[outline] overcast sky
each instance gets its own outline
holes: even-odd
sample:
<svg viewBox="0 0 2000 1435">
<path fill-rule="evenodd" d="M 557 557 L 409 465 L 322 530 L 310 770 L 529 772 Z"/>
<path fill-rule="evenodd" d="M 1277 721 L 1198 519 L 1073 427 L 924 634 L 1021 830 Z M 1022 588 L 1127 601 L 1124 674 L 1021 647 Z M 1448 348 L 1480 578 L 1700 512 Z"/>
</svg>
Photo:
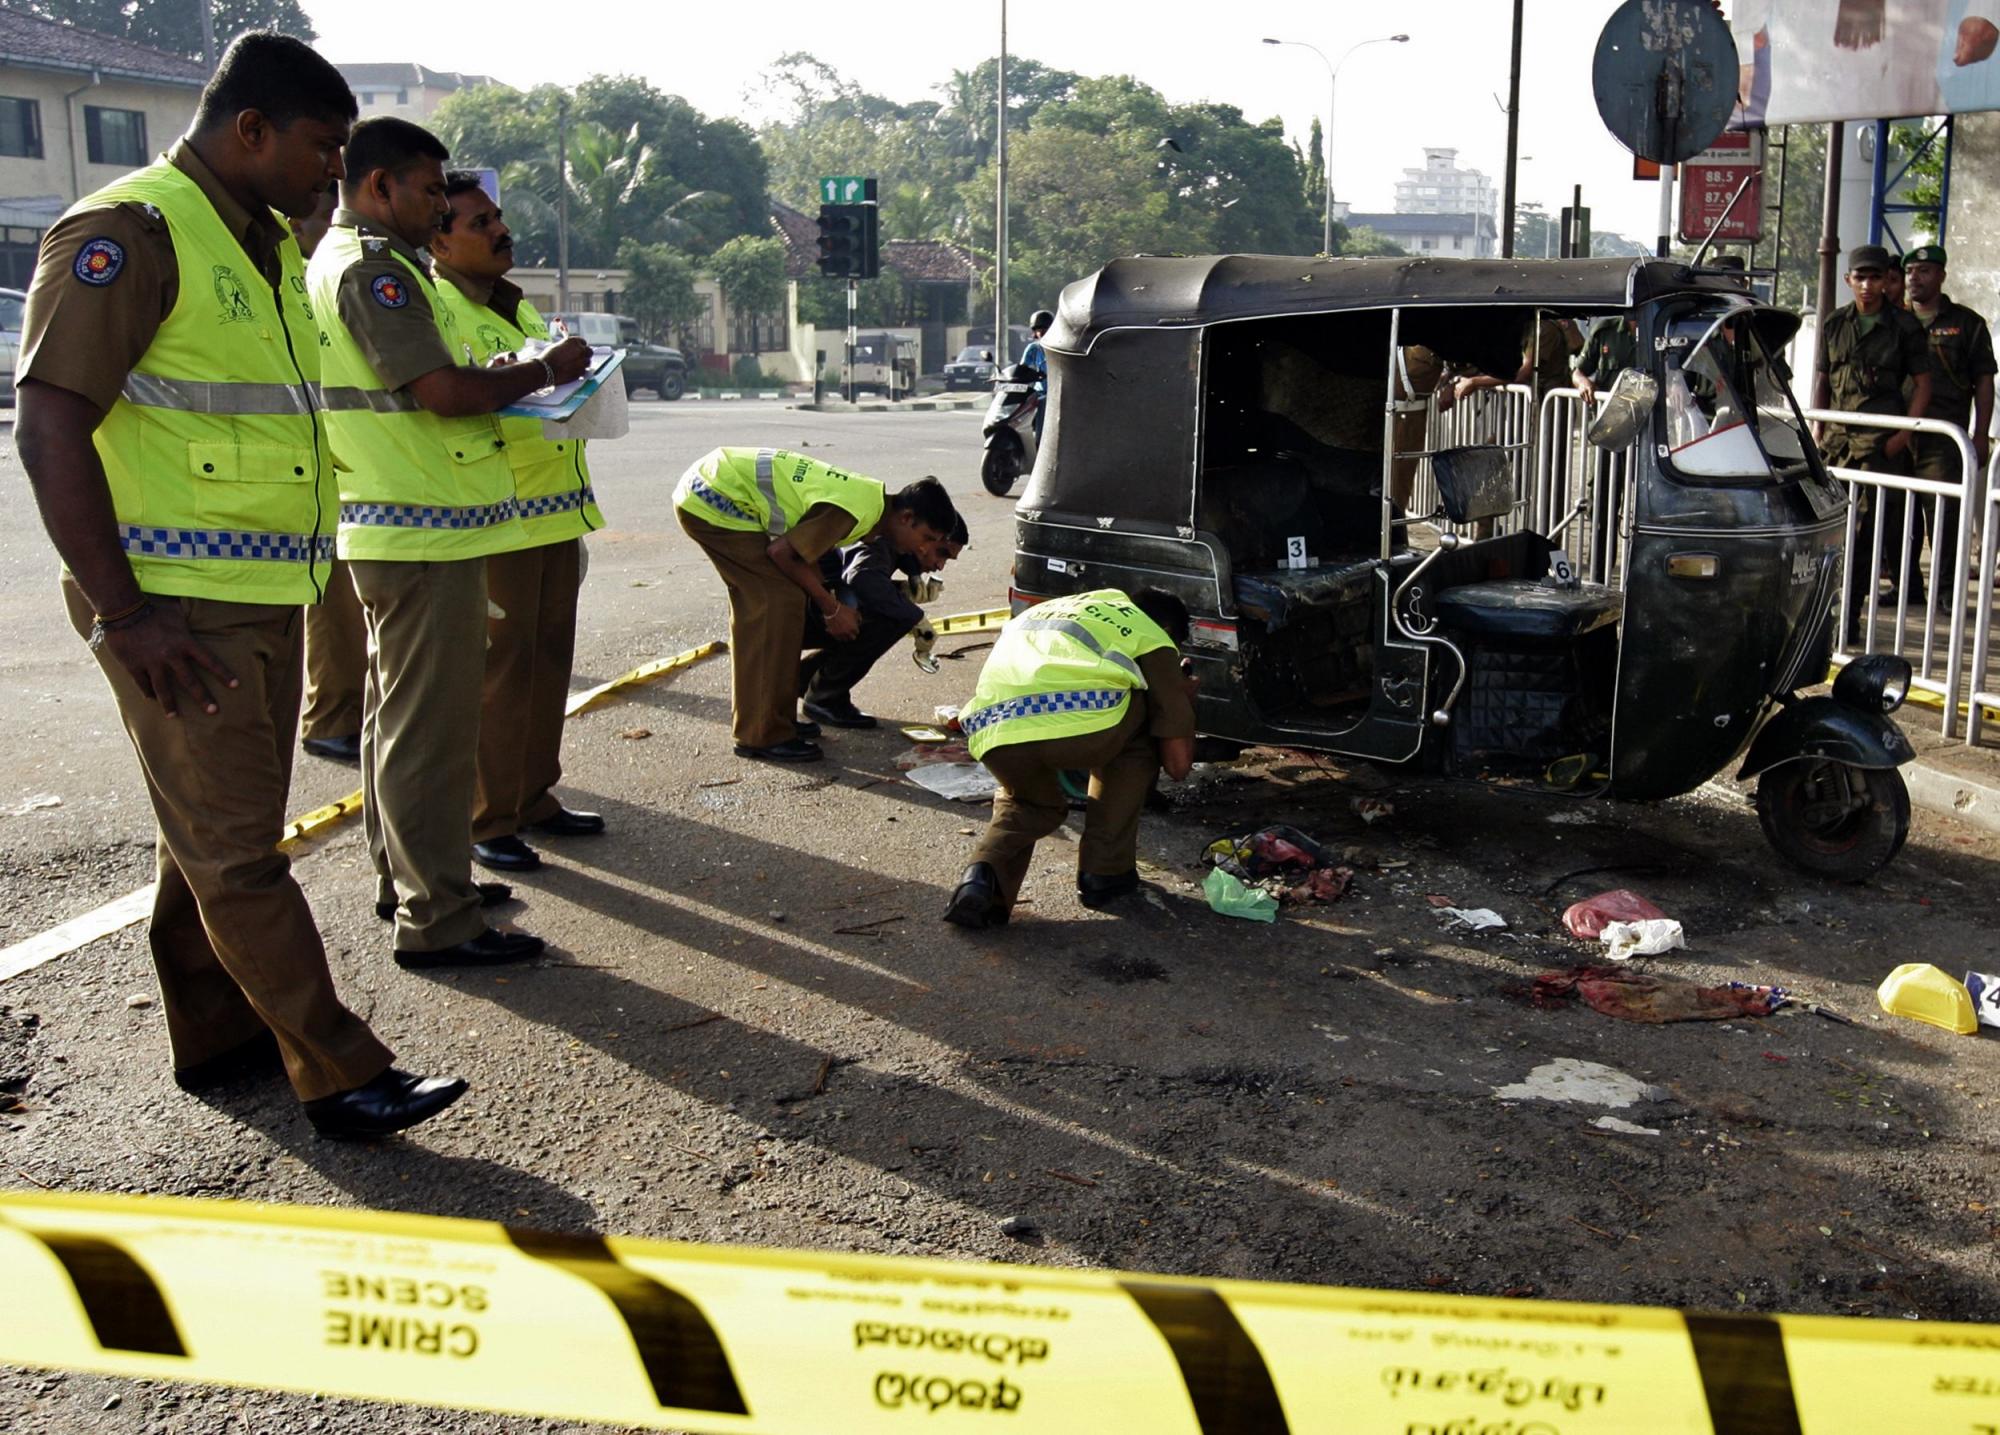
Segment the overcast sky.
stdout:
<svg viewBox="0 0 2000 1435">
<path fill-rule="evenodd" d="M 1008 0 L 1009 53 L 1085 74 L 1129 73 L 1176 101 L 1235 103 L 1253 120 L 1281 115 L 1289 134 L 1302 138 L 1328 102 L 1326 68 L 1307 50 L 1261 45 L 1264 35 L 1311 42 L 1336 61 L 1355 42 L 1403 30 L 1411 41 L 1362 48 L 1339 71 L 1335 192 L 1359 210 L 1389 209 L 1400 170 L 1421 164 L 1423 146 L 1456 146 L 1462 164 L 1485 169 L 1499 186 L 1504 161 L 1510 6 L 1503 0 L 1431 0 L 1383 5 L 1366 0 L 1238 0 L 1224 7 L 1179 0 Z M 511 84 L 572 83 L 596 72 L 635 72 L 711 114 L 763 120 L 757 82 L 763 69 L 786 50 L 807 50 L 872 91 L 905 101 L 926 98 L 953 68 L 967 68 L 998 50 L 1000 0 L 836 6 L 792 0 L 689 6 L 599 2 L 558 6 L 520 0 L 486 0 L 482 5 L 415 5 L 403 0 L 305 0 L 327 55 L 337 61 L 417 61 L 438 69 L 489 73 Z M 1631 181 L 1631 156 L 1606 133 L 1591 98 L 1590 66 L 1597 35 L 1619 0 L 1528 0 L 1522 97 L 1521 197 L 1558 208 L 1580 181 L 1596 227 L 1649 241 L 1657 223 L 1658 185 Z M 835 20 L 834 14 L 871 17 L 859 25 Z"/>
</svg>

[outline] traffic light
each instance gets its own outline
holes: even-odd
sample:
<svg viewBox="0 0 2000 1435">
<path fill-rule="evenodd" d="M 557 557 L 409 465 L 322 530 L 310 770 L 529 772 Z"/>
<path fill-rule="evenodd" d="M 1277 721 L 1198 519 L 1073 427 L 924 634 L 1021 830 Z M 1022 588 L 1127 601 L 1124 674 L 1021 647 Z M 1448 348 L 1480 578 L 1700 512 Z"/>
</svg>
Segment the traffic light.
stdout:
<svg viewBox="0 0 2000 1435">
<path fill-rule="evenodd" d="M 874 204 L 823 205 L 819 212 L 819 268 L 823 277 L 842 279 L 866 279 L 876 277 L 879 272 L 878 211 Z"/>
</svg>

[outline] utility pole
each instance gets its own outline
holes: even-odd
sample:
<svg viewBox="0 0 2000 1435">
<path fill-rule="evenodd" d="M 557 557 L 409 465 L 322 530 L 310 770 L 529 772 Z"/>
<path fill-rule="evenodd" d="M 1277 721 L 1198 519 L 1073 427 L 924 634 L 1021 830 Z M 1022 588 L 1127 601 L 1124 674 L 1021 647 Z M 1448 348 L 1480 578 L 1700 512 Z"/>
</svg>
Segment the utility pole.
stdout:
<svg viewBox="0 0 2000 1435">
<path fill-rule="evenodd" d="M 198 0 L 200 15 L 204 65 L 211 76 L 215 71 L 219 62 L 214 26 L 213 0 Z"/>
<path fill-rule="evenodd" d="M 1501 235 L 1502 257 L 1514 257 L 1516 206 L 1521 61 L 1523 41 L 1524 0 L 1513 0 L 1512 27 L 1512 41 L 1507 118 L 1506 167 Z"/>
<path fill-rule="evenodd" d="M 1000 0 L 1000 45 L 997 69 L 997 142 L 995 333 L 995 375 L 1005 373 L 1011 363 L 1007 284 L 1008 240 L 1007 167 L 1007 2 Z"/>
<path fill-rule="evenodd" d="M 1826 361 L 1826 341 L 1828 321 L 1835 307 L 1835 288 L 1838 278 L 1839 222 L 1844 153 L 1844 122 L 1834 121 L 1827 125 L 1825 179 L 1823 196 L 1822 231 L 1817 251 L 1819 259 L 1818 289 L 1815 299 L 1814 373 L 1812 407 L 1825 407 L 1830 400 Z"/>
<path fill-rule="evenodd" d="M 566 144 L 569 109 L 569 97 L 565 94 L 558 98 L 558 282 L 557 305 L 559 310 L 566 312 L 570 309 L 569 285 L 569 265 L 568 182 Z"/>
</svg>

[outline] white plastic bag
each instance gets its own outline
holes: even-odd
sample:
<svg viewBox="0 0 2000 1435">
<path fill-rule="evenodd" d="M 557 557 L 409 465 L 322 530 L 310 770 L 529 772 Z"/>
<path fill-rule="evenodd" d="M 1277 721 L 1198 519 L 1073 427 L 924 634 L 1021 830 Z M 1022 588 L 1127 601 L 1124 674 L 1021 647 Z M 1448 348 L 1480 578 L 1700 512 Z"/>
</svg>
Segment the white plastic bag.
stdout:
<svg viewBox="0 0 2000 1435">
<path fill-rule="evenodd" d="M 1611 922 L 1602 929 L 1600 938 L 1606 947 L 1606 956 L 1612 961 L 1625 961 L 1637 956 L 1651 956 L 1686 947 L 1683 929 L 1679 921 L 1670 917 L 1629 922 Z"/>
</svg>

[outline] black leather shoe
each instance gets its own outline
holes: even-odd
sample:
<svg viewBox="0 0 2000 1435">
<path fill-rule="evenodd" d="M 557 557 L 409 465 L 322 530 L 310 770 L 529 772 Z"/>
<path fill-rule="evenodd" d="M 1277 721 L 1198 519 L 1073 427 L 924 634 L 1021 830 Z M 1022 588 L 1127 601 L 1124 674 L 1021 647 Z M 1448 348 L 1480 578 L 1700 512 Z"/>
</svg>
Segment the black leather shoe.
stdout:
<svg viewBox="0 0 2000 1435">
<path fill-rule="evenodd" d="M 975 930 L 1005 925 L 1011 913 L 1000 894 L 996 871 L 987 863 L 975 863 L 967 868 L 943 915 L 943 921 Z"/>
<path fill-rule="evenodd" d="M 878 727 L 878 719 L 855 708 L 851 700 L 843 698 L 839 703 L 821 703 L 806 701 L 801 706 L 809 716 L 832 727 L 850 729 L 872 729 Z"/>
<path fill-rule="evenodd" d="M 733 749 L 738 757 L 767 761 L 787 763 L 801 763 L 818 761 L 823 758 L 823 750 L 813 742 L 795 738 L 770 746 L 759 748 L 737 745 Z"/>
<path fill-rule="evenodd" d="M 540 855 L 517 836 L 512 835 L 474 843 L 472 847 L 472 860 L 490 870 L 510 872 L 526 872 L 538 869 L 541 864 Z"/>
<path fill-rule="evenodd" d="M 1087 907 L 1096 908 L 1137 890 L 1140 884 L 1136 869 L 1112 876 L 1078 873 L 1077 884 L 1078 900 Z"/>
<path fill-rule="evenodd" d="M 174 1071 L 173 1080 L 183 1090 L 191 1093 L 209 1090 L 240 1078 L 264 1077 L 282 1072 L 283 1062 L 275 1037 L 267 1029 L 234 1047 L 195 1065 Z"/>
<path fill-rule="evenodd" d="M 817 722 L 801 719 L 795 719 L 795 736 L 799 739 L 808 741 L 818 739 L 822 734 L 822 729 Z"/>
<path fill-rule="evenodd" d="M 606 829 L 606 821 L 600 814 L 560 808 L 551 817 L 529 824 L 532 831 L 545 835 L 559 837 L 602 834 Z"/>
<path fill-rule="evenodd" d="M 421 969 L 510 963 L 530 959 L 544 951 L 547 943 L 541 938 L 518 932 L 506 932 L 488 928 L 475 937 L 454 945 L 432 950 L 396 950 L 393 957 L 398 965 L 407 969 Z"/>
<path fill-rule="evenodd" d="M 306 754 L 351 765 L 358 765 L 361 757 L 361 737 L 357 734 L 338 738 L 311 738 L 303 740 L 302 747 Z"/>
<path fill-rule="evenodd" d="M 468 1090 L 463 1078 L 425 1078 L 391 1068 L 361 1087 L 304 1103 L 305 1114 L 319 1135 L 329 1139 L 367 1139 L 385 1136 L 415 1125 L 443 1111 Z"/>
<path fill-rule="evenodd" d="M 474 884 L 480 895 L 480 907 L 489 908 L 512 899 L 513 892 L 509 884 L 494 882 L 481 882 Z M 397 903 L 389 902 L 375 904 L 375 912 L 378 918 L 386 921 L 394 919 Z"/>
</svg>

